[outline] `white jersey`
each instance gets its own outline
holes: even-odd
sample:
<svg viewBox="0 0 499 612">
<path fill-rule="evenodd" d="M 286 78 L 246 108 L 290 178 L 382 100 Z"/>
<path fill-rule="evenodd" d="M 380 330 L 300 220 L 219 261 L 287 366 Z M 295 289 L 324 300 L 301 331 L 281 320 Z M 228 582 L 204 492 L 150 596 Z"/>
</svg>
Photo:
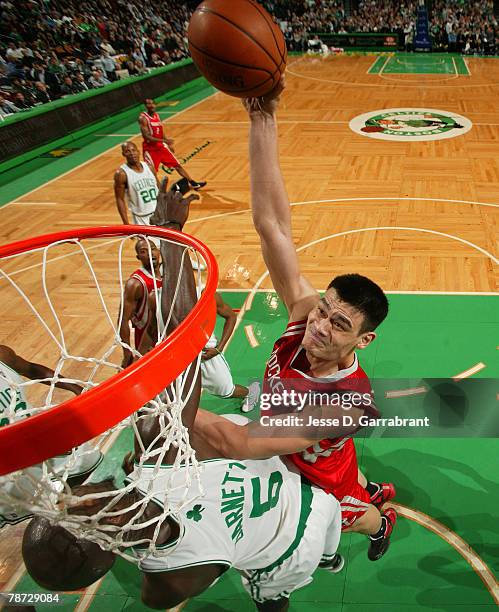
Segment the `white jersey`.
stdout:
<svg viewBox="0 0 499 612">
<path fill-rule="evenodd" d="M 126 194 L 128 202 L 128 206 L 132 214 L 139 217 L 145 217 L 150 215 L 155 211 L 158 193 L 158 188 L 156 178 L 147 163 L 141 162 L 142 172 L 137 172 L 131 168 L 126 163 L 122 164 L 121 168 L 125 173 L 127 177 L 127 181 Z"/>
<path fill-rule="evenodd" d="M 16 412 L 26 411 L 29 407 L 22 385 L 23 380 L 21 376 L 6 364 L 0 361 L 0 426 L 6 425 L 9 421 L 2 417 L 1 413 L 5 411 L 11 413 L 12 409 Z"/>
<path fill-rule="evenodd" d="M 213 459 L 202 462 L 201 482 L 206 495 L 184 507 L 176 517 L 180 524 L 180 535 L 177 541 L 167 545 L 164 556 L 146 557 L 138 564 L 144 572 L 160 572 L 213 563 L 234 567 L 239 570 L 257 570 L 261 573 L 282 564 L 291 557 L 302 541 L 313 505 L 318 508 L 315 519 L 323 532 L 315 555 L 310 555 L 313 568 L 303 567 L 308 579 L 324 552 L 327 527 L 334 523 L 335 538 L 334 547 L 338 544 L 340 529 L 340 513 L 337 500 L 302 480 L 301 475 L 277 456 L 266 460 L 249 460 Z M 163 503 L 167 492 L 170 503 L 175 504 L 185 498 L 185 471 L 181 469 L 173 472 L 171 466 L 163 466 L 155 477 L 155 467 L 136 467 L 129 478 L 138 481 L 138 489 L 146 493 L 152 480 L 155 501 Z"/>
</svg>

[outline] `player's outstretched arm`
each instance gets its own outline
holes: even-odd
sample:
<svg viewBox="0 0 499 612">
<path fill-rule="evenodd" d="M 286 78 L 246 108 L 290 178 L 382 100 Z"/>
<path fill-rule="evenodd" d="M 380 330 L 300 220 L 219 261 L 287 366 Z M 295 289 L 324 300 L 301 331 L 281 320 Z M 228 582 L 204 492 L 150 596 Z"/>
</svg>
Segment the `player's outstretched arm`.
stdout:
<svg viewBox="0 0 499 612">
<path fill-rule="evenodd" d="M 31 380 L 39 380 L 39 382 L 46 385 L 51 385 L 50 381 L 54 376 L 54 371 L 46 366 L 36 363 L 27 361 L 15 353 L 15 351 L 9 347 L 2 345 L 0 348 L 0 360 L 17 373 Z M 83 390 L 81 386 L 75 383 L 59 381 L 55 383 L 55 387 L 70 391 L 78 396 Z M 59 378 L 64 376 L 60 373 Z"/>
<path fill-rule="evenodd" d="M 276 115 L 279 96 L 285 86 L 283 82 L 267 97 L 243 101 L 250 119 L 249 148 L 252 211 L 255 228 L 260 237 L 263 256 L 275 288 L 288 310 L 291 320 L 298 320 L 305 317 L 318 301 L 318 294 L 301 273 L 292 235 L 290 206 L 280 167 L 278 144 L 278 131 Z"/>
<path fill-rule="evenodd" d="M 246 425 L 239 425 L 199 408 L 194 425 L 194 431 L 218 452 L 220 456 L 239 460 L 248 459 L 261 459 L 279 455 L 285 455 L 305 450 L 319 440 L 344 436 L 352 434 L 360 428 L 360 419 L 365 413 L 363 409 L 353 408 L 346 413 L 341 407 L 333 406 L 323 407 L 319 414 L 316 406 L 310 406 L 292 416 L 298 419 L 289 425 L 283 425 L 274 420 L 261 419 Z M 287 415 L 272 416 L 271 419 L 284 419 Z M 344 420 L 345 413 L 349 418 Z M 321 422 L 313 419 L 323 419 Z"/>
</svg>

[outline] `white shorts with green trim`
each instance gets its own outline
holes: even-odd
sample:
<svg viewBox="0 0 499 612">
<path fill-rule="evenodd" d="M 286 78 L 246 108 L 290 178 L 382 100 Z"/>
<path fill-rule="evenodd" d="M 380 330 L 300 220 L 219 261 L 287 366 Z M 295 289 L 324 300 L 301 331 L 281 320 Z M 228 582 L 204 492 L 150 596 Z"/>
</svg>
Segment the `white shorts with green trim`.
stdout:
<svg viewBox="0 0 499 612">
<path fill-rule="evenodd" d="M 202 387 L 210 394 L 218 397 L 227 398 L 233 394 L 235 387 L 229 365 L 222 354 L 219 354 L 214 357 L 206 361 L 201 361 Z"/>
<path fill-rule="evenodd" d="M 339 503 L 334 497 L 315 487 L 311 487 L 312 493 L 311 510 L 306 519 L 305 529 L 299 542 L 294 542 L 281 558 L 267 568 L 256 570 L 249 570 L 240 571 L 244 587 L 252 599 L 257 602 L 287 598 L 294 591 L 309 584 L 313 580 L 312 575 L 316 569 L 321 559 L 332 557 L 337 550 L 341 534 L 341 511 Z"/>
</svg>

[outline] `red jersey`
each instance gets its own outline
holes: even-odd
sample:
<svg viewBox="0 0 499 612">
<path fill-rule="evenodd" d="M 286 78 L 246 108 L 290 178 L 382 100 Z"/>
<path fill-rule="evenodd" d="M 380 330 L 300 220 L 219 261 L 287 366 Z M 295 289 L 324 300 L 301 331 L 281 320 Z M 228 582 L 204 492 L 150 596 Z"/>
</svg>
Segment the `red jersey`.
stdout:
<svg viewBox="0 0 499 612">
<path fill-rule="evenodd" d="M 157 112 L 156 112 L 151 115 L 143 111 L 139 116 L 144 118 L 148 124 L 151 136 L 163 140 L 164 138 L 164 134 L 163 125 L 159 116 Z M 163 147 L 163 142 L 151 142 L 144 140 L 143 143 L 143 149 L 150 148 L 154 149 Z"/>
<path fill-rule="evenodd" d="M 310 371 L 310 364 L 301 343 L 305 332 L 307 320 L 289 323 L 283 335 L 276 341 L 265 371 L 265 388 L 271 393 L 279 393 L 285 389 L 303 393 L 309 392 L 327 394 L 346 392 L 371 393 L 371 388 L 368 377 L 360 366 L 355 354 L 353 364 L 349 368 L 343 369 L 328 377 L 315 378 L 306 373 Z M 303 451 L 290 455 L 290 459 L 309 480 L 326 491 L 335 495 L 340 501 L 347 496 L 351 496 L 357 482 L 357 462 L 353 440 L 348 436 L 321 440 Z M 378 416 L 377 408 L 372 404 L 371 416 Z"/>
<path fill-rule="evenodd" d="M 141 339 L 149 321 L 149 311 L 148 298 L 151 293 L 155 291 L 155 287 L 162 289 L 162 278 L 158 278 L 154 279 L 153 275 L 142 267 L 133 272 L 130 277 L 139 281 L 142 287 L 142 295 L 139 301 L 139 305 L 131 318 L 132 325 L 135 331 L 135 348 L 139 348 Z"/>
</svg>

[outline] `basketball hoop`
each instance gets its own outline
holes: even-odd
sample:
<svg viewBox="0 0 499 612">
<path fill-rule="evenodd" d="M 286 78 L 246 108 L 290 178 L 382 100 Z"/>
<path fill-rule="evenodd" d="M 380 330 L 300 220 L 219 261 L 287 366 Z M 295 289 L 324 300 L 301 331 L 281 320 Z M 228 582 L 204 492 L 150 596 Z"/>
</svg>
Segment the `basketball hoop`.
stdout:
<svg viewBox="0 0 499 612">
<path fill-rule="evenodd" d="M 157 395 L 183 372 L 198 356 L 214 329 L 215 317 L 214 295 L 218 279 L 217 265 L 214 256 L 204 244 L 190 235 L 161 227 L 121 225 L 115 226 L 77 229 L 31 238 L 0 247 L 0 260 L 4 260 L 27 252 L 42 251 L 45 259 L 49 248 L 57 244 L 72 243 L 79 245 L 86 239 L 133 237 L 156 238 L 185 246 L 202 257 L 208 266 L 205 288 L 194 308 L 178 328 L 150 351 L 124 370 L 80 395 L 0 428 L 0 476 L 29 467 L 66 452 L 112 428 L 136 411 Z M 7 273 L 0 269 L 0 278 L 15 284 Z"/>
</svg>

